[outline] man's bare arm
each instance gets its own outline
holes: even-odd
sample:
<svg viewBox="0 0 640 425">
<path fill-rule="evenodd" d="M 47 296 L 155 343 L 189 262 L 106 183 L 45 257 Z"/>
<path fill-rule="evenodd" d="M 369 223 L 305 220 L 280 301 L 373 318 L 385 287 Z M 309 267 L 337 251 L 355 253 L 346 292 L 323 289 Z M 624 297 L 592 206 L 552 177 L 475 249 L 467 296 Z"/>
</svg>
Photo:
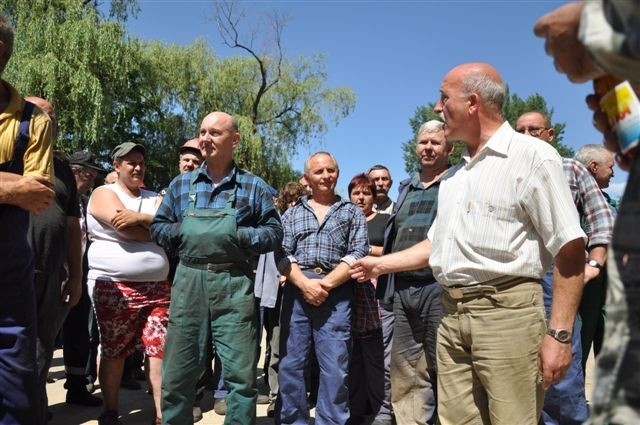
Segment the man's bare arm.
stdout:
<svg viewBox="0 0 640 425">
<path fill-rule="evenodd" d="M 404 250 L 379 257 L 368 256 L 357 261 L 351 266 L 351 277 L 361 282 L 377 278 L 379 275 L 411 270 L 427 267 L 429 264 L 429 259 L 431 251 L 431 245 L 430 240 L 426 239 Z"/>
<path fill-rule="evenodd" d="M 24 176 L 12 173 L 4 172 L 0 172 L 0 204 L 7 204 L 16 206 L 22 208 L 31 213 L 38 214 L 51 206 L 55 195 L 50 182 L 47 178 L 35 176 Z"/>
<path fill-rule="evenodd" d="M 582 239 L 576 239 L 565 244 L 555 257 L 551 314 L 548 327 L 552 329 L 561 329 L 572 330 L 583 289 L 584 255 L 584 243 Z M 543 340 L 539 355 L 544 389 L 548 388 L 552 383 L 556 382 L 564 376 L 571 362 L 571 344 L 561 343 L 547 334 Z"/>
</svg>

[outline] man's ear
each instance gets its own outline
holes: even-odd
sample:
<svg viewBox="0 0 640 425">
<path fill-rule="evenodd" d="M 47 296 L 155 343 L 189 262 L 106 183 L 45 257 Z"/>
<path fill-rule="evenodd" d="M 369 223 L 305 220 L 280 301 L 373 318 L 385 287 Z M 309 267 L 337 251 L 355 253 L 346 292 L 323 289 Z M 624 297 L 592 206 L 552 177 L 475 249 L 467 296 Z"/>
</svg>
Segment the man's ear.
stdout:
<svg viewBox="0 0 640 425">
<path fill-rule="evenodd" d="M 234 149 L 235 149 L 240 142 L 241 138 L 240 133 L 236 132 L 233 137 L 234 137 L 233 143 L 232 145 Z"/>
<path fill-rule="evenodd" d="M 552 127 L 550 127 L 547 131 L 549 138 L 548 142 L 553 142 L 555 138 L 555 129 Z"/>
</svg>

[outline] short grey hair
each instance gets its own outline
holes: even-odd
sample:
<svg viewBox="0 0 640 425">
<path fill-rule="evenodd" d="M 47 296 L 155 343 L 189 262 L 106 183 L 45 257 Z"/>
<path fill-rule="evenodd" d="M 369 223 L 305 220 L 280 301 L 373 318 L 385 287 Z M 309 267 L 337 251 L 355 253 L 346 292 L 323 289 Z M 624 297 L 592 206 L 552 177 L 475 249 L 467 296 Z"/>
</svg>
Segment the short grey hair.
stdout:
<svg viewBox="0 0 640 425">
<path fill-rule="evenodd" d="M 473 93 L 477 93 L 484 102 L 494 107 L 499 111 L 501 111 L 506 95 L 506 88 L 504 84 L 494 80 L 491 76 L 484 72 L 478 70 L 474 70 L 467 73 L 462 79 L 462 87 L 464 95 L 467 96 Z"/>
<path fill-rule="evenodd" d="M 304 174 L 307 174 L 310 170 L 310 161 L 315 157 L 321 155 L 325 155 L 330 157 L 335 166 L 337 171 L 339 171 L 339 167 L 338 163 L 336 159 L 331 153 L 324 151 L 318 151 L 308 157 L 304 164 Z"/>
<path fill-rule="evenodd" d="M 444 130 L 444 122 L 437 120 L 429 120 L 421 125 L 416 134 L 416 145 L 419 141 L 420 137 L 423 133 L 437 133 Z M 449 146 L 453 145 L 453 141 L 446 140 L 446 144 Z"/>
<path fill-rule="evenodd" d="M 0 59 L 0 74 L 1 76 L 11 56 L 13 51 L 14 39 L 14 32 L 13 28 L 11 24 L 5 15 L 0 14 L 0 41 L 4 44 L 6 49 L 4 55 Z"/>
<path fill-rule="evenodd" d="M 588 167 L 591 162 L 594 161 L 599 164 L 603 164 L 607 157 L 607 149 L 601 145 L 595 144 L 588 144 L 581 147 L 575 154 L 574 159 L 578 161 L 587 167 Z"/>
<path fill-rule="evenodd" d="M 437 120 L 429 120 L 421 125 L 417 133 L 416 138 L 420 135 L 424 133 L 436 133 L 444 130 L 444 122 Z"/>
</svg>

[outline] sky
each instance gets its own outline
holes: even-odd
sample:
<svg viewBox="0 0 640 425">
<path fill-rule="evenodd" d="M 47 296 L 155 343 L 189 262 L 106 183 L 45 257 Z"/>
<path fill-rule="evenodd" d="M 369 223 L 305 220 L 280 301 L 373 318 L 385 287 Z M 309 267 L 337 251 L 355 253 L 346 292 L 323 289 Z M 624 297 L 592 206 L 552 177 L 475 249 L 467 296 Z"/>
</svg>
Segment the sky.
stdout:
<svg viewBox="0 0 640 425">
<path fill-rule="evenodd" d="M 437 100 L 442 77 L 452 68 L 462 63 L 480 61 L 489 63 L 497 68 L 512 92 L 524 98 L 535 93 L 542 95 L 553 110 L 552 121 L 566 123 L 563 142 L 576 150 L 586 143 L 601 143 L 601 136 L 591 125 L 591 114 L 584 102 L 586 95 L 592 92 L 591 84 L 573 84 L 555 70 L 552 59 L 544 53 L 544 41 L 534 36 L 533 26 L 537 18 L 566 2 L 549 0 L 525 1 L 514 0 L 375 1 L 282 0 L 278 1 L 239 1 L 237 5 L 256 18 L 274 11 L 288 15 L 289 19 L 283 32 L 282 43 L 285 56 L 291 58 L 323 54 L 328 87 L 350 87 L 356 94 L 356 105 L 351 114 L 335 125 L 329 121 L 329 130 L 315 146 L 302 148 L 292 164 L 296 170 L 302 170 L 307 155 L 319 150 L 330 151 L 337 159 L 341 170 L 337 190 L 344 197 L 349 180 L 356 174 L 367 171 L 372 164 L 382 163 L 390 169 L 394 183 L 390 195 L 395 199 L 399 182 L 407 177 L 402 156 L 402 144 L 414 137 L 409 122 L 417 107 Z M 211 0 L 139 0 L 141 11 L 128 22 L 129 33 L 143 39 L 156 39 L 166 43 L 189 44 L 199 37 L 205 39 L 219 57 L 243 54 L 223 45 L 213 18 L 214 4 Z M 617 168 L 608 193 L 615 198 L 622 194 L 627 174 Z"/>
</svg>

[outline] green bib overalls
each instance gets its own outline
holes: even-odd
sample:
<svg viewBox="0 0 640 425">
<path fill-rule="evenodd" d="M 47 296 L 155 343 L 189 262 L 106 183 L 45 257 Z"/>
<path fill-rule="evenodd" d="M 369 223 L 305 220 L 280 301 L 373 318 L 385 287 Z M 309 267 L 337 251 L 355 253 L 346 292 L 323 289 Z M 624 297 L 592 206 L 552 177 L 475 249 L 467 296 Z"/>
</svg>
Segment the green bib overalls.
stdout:
<svg viewBox="0 0 640 425">
<path fill-rule="evenodd" d="M 256 416 L 257 315 L 252 282 L 247 264 L 248 254 L 238 246 L 234 189 L 223 208 L 196 208 L 195 172 L 191 180 L 188 207 L 184 214 L 180 229 L 179 263 L 172 288 L 168 330 L 164 352 L 162 396 L 163 424 L 181 425 L 193 423 L 192 408 L 195 397 L 195 384 L 206 360 L 207 344 L 210 331 L 222 363 L 224 379 L 228 388 L 226 424 L 254 424 Z"/>
</svg>

